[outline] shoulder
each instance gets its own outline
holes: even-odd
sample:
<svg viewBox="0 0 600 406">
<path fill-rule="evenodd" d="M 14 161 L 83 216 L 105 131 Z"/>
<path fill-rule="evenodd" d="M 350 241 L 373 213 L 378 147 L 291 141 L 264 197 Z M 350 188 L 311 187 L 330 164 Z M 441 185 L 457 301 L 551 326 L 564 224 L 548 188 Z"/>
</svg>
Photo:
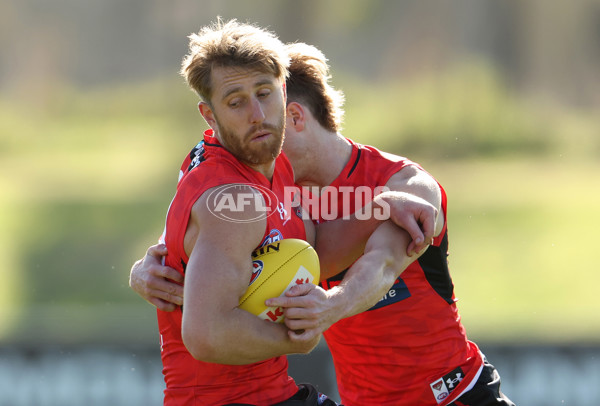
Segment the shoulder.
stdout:
<svg viewBox="0 0 600 406">
<path fill-rule="evenodd" d="M 264 196 L 261 191 L 251 185 L 238 183 L 224 183 L 208 188 L 202 193 L 194 204 L 192 210 L 195 216 L 199 218 L 206 218 L 210 223 L 221 222 L 236 224 L 259 222 L 266 219 L 267 215 L 265 208 Z"/>
<path fill-rule="evenodd" d="M 354 143 L 353 147 L 357 149 L 356 156 L 355 166 L 359 166 L 371 172 L 376 171 L 385 177 L 389 177 L 394 173 L 399 171 L 405 167 L 410 166 L 417 166 L 419 165 L 403 156 L 383 151 L 375 147 L 367 145 L 363 145 Z"/>
<path fill-rule="evenodd" d="M 262 193 L 249 185 L 239 184 L 222 184 L 207 189 L 200 195 L 191 208 L 190 218 L 188 229 L 197 230 L 195 234 L 205 234 L 209 240 L 235 242 L 239 236 L 246 236 L 253 248 L 259 244 L 267 225 L 267 214 Z"/>
<path fill-rule="evenodd" d="M 410 163 L 400 168 L 395 172 L 391 176 L 388 183 L 392 182 L 408 182 L 412 180 L 417 180 L 428 183 L 433 184 L 437 184 L 436 180 L 430 174 L 417 164 Z"/>
<path fill-rule="evenodd" d="M 444 192 L 441 186 L 434 177 L 418 165 L 408 165 L 403 167 L 391 175 L 385 184 L 389 189 L 410 192 L 420 195 L 424 192 L 436 201 L 440 201 L 441 202 Z"/>
</svg>

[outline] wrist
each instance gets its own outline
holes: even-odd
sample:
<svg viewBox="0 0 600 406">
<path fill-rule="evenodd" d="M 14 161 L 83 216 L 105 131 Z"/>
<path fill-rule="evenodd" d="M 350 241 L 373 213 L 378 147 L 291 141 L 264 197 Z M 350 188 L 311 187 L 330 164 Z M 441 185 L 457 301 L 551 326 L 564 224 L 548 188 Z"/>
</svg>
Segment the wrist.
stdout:
<svg viewBox="0 0 600 406">
<path fill-rule="evenodd" d="M 327 291 L 327 302 L 330 307 L 329 315 L 330 313 L 333 317 L 330 321 L 330 325 L 352 314 L 352 305 L 350 301 L 351 295 L 346 292 L 344 286 L 340 284 L 328 290 Z"/>
<path fill-rule="evenodd" d="M 371 211 L 372 217 L 377 220 L 384 221 L 390 219 L 391 211 L 391 207 L 393 204 L 397 204 L 397 198 L 398 200 L 397 192 L 384 191 L 373 198 L 371 206 Z"/>
</svg>

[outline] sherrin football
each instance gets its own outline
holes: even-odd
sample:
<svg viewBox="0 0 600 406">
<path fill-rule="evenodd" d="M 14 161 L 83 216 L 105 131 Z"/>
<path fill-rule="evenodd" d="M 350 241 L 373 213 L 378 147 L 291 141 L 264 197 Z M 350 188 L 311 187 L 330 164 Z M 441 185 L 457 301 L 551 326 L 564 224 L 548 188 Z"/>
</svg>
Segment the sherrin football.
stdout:
<svg viewBox="0 0 600 406">
<path fill-rule="evenodd" d="M 264 303 L 266 299 L 282 296 L 294 285 L 309 283 L 318 284 L 320 277 L 320 271 L 319 260 L 316 252 L 312 246 L 304 240 L 296 239 L 283 239 L 264 246 L 252 252 L 253 266 L 253 271 L 248 289 L 240 299 L 239 307 L 265 320 L 282 323 L 284 319 L 283 308 L 267 307 Z"/>
</svg>

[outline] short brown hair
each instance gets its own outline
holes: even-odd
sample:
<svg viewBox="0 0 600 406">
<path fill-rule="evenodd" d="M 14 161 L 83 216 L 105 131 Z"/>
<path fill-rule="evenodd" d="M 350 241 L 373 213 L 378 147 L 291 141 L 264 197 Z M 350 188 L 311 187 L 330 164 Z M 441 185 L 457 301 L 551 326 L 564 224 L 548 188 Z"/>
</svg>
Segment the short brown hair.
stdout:
<svg viewBox="0 0 600 406">
<path fill-rule="evenodd" d="M 182 67 L 180 72 L 190 86 L 205 102 L 209 103 L 212 96 L 211 72 L 214 67 L 241 67 L 272 74 L 283 82 L 288 74 L 287 68 L 289 61 L 284 44 L 272 33 L 266 30 L 250 24 L 243 24 L 234 19 L 224 22 L 220 18 L 210 26 L 205 26 L 198 33 L 189 35 L 189 51 L 182 61 Z"/>
<path fill-rule="evenodd" d="M 289 75 L 286 86 L 288 103 L 295 101 L 306 105 L 320 125 L 330 131 L 335 132 L 340 131 L 344 113 L 343 109 L 344 97 L 343 92 L 335 89 L 329 84 L 330 76 L 327 60 L 322 52 L 315 47 L 304 43 L 291 43 L 286 46 L 290 58 Z"/>
</svg>

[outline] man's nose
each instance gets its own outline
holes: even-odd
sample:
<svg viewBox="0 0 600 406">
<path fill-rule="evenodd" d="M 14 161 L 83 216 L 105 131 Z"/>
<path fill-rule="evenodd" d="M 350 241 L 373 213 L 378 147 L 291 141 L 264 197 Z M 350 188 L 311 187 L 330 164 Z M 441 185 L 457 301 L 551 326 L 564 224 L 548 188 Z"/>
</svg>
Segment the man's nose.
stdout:
<svg viewBox="0 0 600 406">
<path fill-rule="evenodd" d="M 251 106 L 251 115 L 250 119 L 252 123 L 260 123 L 264 121 L 265 119 L 265 113 L 264 115 L 263 107 L 260 101 L 256 99 L 252 99 Z"/>
</svg>

